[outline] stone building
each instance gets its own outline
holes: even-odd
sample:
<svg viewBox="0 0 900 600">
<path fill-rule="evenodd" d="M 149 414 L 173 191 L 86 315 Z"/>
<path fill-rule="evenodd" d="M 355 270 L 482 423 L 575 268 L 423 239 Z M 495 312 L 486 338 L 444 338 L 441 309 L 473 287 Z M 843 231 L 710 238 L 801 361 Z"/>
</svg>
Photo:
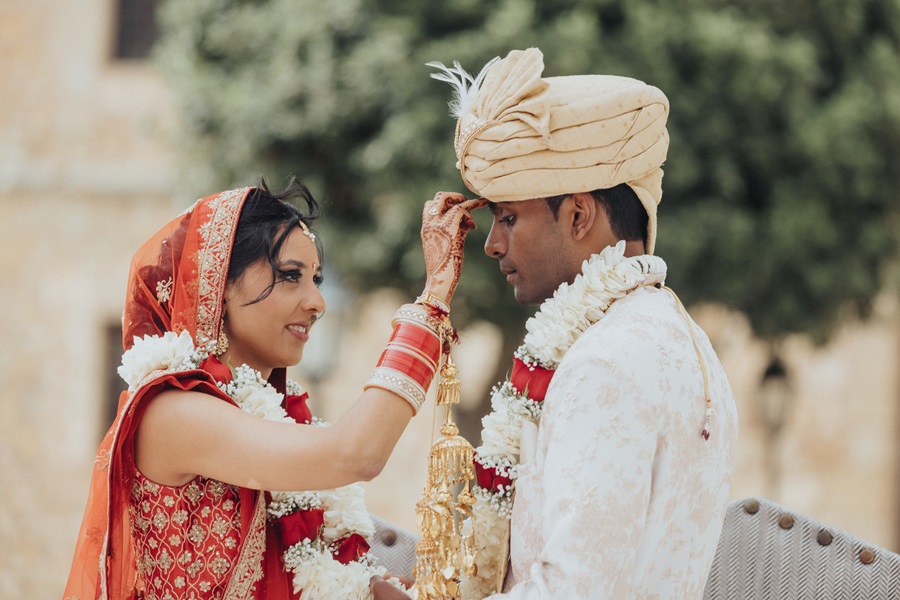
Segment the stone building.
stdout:
<svg viewBox="0 0 900 600">
<path fill-rule="evenodd" d="M 177 159 L 172 138 L 179 122 L 166 86 L 153 67 L 139 57 L 145 47 L 128 10 L 140 9 L 141 2 L 122 0 L 7 0 L 0 5 L 0 305 L 0 551 L 0 597 L 10 600 L 59 597 L 64 584 L 85 500 L 95 448 L 109 422 L 119 385 L 113 370 L 121 351 L 118 333 L 128 261 L 139 244 L 193 199 L 179 196 Z M 789 386 L 769 362 L 764 344 L 754 339 L 742 317 L 713 306 L 692 311 L 711 335 L 729 374 L 742 412 L 741 443 L 732 496 L 763 495 L 893 550 L 900 548 L 898 477 L 900 326 L 896 298 L 884 297 L 870 323 L 848 325 L 827 348 L 814 348 L 798 337 L 784 345 L 784 372 L 790 375 Z M 343 331 L 330 333 L 323 320 L 319 342 L 342 356 L 327 369 L 297 373 L 300 380 L 308 376 L 317 411 L 326 418 L 337 418 L 358 394 L 388 335 L 390 314 L 403 299 L 386 290 L 365 299 L 347 299 Z M 433 414 L 424 412 L 404 436 L 382 477 L 367 485 L 372 511 L 414 529 L 413 507 L 423 484 Z M 499 334 L 484 323 L 463 333 L 463 345 L 456 353 L 465 384 L 464 398 L 486 387 Z M 328 355 L 309 359 L 329 362 Z"/>
</svg>

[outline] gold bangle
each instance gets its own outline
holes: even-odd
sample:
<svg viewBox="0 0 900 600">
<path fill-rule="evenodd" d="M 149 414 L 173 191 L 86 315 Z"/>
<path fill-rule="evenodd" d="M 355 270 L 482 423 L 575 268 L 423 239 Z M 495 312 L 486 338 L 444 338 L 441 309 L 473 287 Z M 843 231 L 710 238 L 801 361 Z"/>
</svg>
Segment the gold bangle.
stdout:
<svg viewBox="0 0 900 600">
<path fill-rule="evenodd" d="M 449 314 L 450 308 L 448 304 L 436 296 L 429 292 L 425 292 L 416 299 L 415 303 L 418 304 L 424 305 L 441 310 L 445 313 Z"/>
</svg>

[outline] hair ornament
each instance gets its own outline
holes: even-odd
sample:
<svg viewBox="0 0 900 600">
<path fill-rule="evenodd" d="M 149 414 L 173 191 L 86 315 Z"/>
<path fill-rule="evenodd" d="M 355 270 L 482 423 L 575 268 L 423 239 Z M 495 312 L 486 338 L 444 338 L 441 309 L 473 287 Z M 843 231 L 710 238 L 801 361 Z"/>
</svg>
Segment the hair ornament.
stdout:
<svg viewBox="0 0 900 600">
<path fill-rule="evenodd" d="M 315 243 L 316 237 L 315 233 L 312 232 L 306 224 L 306 223 L 299 219 L 299 226 L 301 227 L 303 235 L 305 235 L 311 242 Z"/>
</svg>

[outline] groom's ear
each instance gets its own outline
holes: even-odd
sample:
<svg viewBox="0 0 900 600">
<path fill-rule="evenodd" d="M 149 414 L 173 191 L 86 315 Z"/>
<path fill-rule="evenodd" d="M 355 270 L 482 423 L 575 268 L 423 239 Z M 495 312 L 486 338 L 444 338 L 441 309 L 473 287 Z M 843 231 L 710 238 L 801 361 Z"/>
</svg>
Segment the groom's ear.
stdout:
<svg viewBox="0 0 900 600">
<path fill-rule="evenodd" d="M 591 194 L 583 192 L 570 195 L 567 199 L 568 202 L 564 202 L 563 207 L 567 204 L 569 210 L 565 211 L 565 216 L 570 224 L 571 232 L 574 240 L 580 241 L 587 237 L 600 218 L 605 218 L 605 213 L 601 213 L 602 209 L 595 200 Z"/>
</svg>

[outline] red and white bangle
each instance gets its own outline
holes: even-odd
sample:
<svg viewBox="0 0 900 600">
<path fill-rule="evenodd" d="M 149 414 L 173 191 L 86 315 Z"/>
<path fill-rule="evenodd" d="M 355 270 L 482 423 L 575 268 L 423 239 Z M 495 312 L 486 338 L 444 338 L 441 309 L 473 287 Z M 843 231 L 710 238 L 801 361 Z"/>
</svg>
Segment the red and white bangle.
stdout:
<svg viewBox="0 0 900 600">
<path fill-rule="evenodd" d="M 405 323 L 400 323 L 395 328 L 392 336 L 381 356 L 378 363 L 378 367 L 387 367 L 409 375 L 417 384 L 426 389 L 430 384 L 438 365 L 441 347 L 440 339 L 430 331 L 416 325 Z"/>
<path fill-rule="evenodd" d="M 426 392 L 436 372 L 442 346 L 441 339 L 436 331 L 429 326 L 416 320 L 399 319 L 395 321 L 394 331 L 379 360 L 364 388 L 377 387 L 390 391 L 403 397 L 412 407 L 416 414 L 424 402 Z"/>
</svg>

